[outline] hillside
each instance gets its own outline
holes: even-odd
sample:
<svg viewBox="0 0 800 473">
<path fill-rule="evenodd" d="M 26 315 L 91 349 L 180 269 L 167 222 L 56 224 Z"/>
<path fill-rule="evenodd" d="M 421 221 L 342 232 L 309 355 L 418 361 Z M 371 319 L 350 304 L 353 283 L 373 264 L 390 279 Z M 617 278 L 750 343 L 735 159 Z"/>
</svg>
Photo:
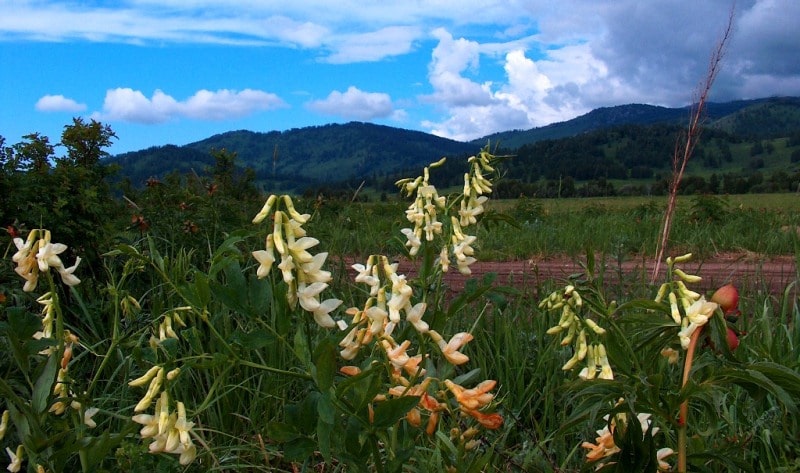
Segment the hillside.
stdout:
<svg viewBox="0 0 800 473">
<path fill-rule="evenodd" d="M 623 125 L 647 125 L 659 123 L 682 125 L 687 122 L 690 114 L 690 107 L 672 108 L 639 104 L 631 104 L 599 108 L 573 119 L 527 130 L 515 130 L 492 134 L 473 141 L 475 143 L 498 142 L 503 148 L 516 149 L 524 145 L 543 140 L 565 138 L 592 131 Z M 706 111 L 708 120 L 713 122 L 751 107 L 757 106 L 768 109 L 776 101 L 785 101 L 799 110 L 797 98 L 777 99 L 765 98 L 761 99 L 736 101 L 721 103 L 708 103 Z M 800 123 L 799 119 L 795 124 Z"/>
<path fill-rule="evenodd" d="M 121 166 L 121 175 L 138 186 L 151 176 L 162 177 L 171 171 L 203 173 L 214 163 L 209 151 L 223 149 L 237 154 L 237 166 L 254 170 L 258 183 L 266 190 L 296 192 L 319 187 L 357 186 L 364 180 L 369 187 L 390 190 L 395 178 L 415 174 L 425 165 L 447 155 L 455 166 L 458 159 L 475 153 L 489 141 L 518 156 L 506 168 L 511 178 L 526 182 L 567 177 L 580 181 L 601 177 L 613 179 L 648 179 L 667 170 L 677 135 L 688 119 L 689 109 L 632 104 L 601 108 L 571 120 L 538 128 L 499 133 L 466 143 L 445 139 L 421 132 L 357 122 L 294 129 L 282 132 L 231 131 L 183 146 L 168 145 L 119 155 L 109 160 Z M 692 169 L 696 172 L 751 172 L 762 169 L 791 171 L 793 143 L 763 141 L 797 136 L 800 132 L 800 97 L 749 100 L 708 104 L 707 125 L 696 160 L 705 164 Z M 449 165 L 436 172 L 450 184 L 457 185 L 461 170 Z M 766 148 L 765 157 L 759 158 L 759 150 L 749 151 L 756 145 Z"/>
<path fill-rule="evenodd" d="M 475 145 L 446 139 L 425 133 L 366 123 L 352 122 L 345 124 L 337 124 L 263 133 L 242 130 L 224 133 L 180 147 L 172 146 L 157 147 L 121 155 L 114 158 L 133 183 L 141 183 L 152 175 L 160 175 L 174 168 L 183 171 L 190 167 L 198 173 L 213 162 L 208 152 L 213 149 L 224 149 L 237 154 L 238 165 L 255 170 L 257 180 L 270 186 L 288 190 L 302 190 L 306 187 L 394 175 L 400 172 L 419 168 L 444 156 L 454 157 L 467 156 L 479 150 Z"/>
</svg>

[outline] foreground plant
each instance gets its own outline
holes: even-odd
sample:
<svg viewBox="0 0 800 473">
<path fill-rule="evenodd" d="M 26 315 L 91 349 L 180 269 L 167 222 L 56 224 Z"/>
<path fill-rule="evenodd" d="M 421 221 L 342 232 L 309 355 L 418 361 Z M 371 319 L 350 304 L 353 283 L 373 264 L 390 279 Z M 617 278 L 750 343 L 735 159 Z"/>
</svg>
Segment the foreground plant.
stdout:
<svg viewBox="0 0 800 473">
<path fill-rule="evenodd" d="M 326 341 L 313 348 L 313 372 L 317 393 L 312 398 L 318 413 L 314 444 L 326 460 L 345 462 L 359 469 L 396 470 L 420 444 L 446 442 L 458 453 L 445 459 L 448 465 L 463 465 L 477 445 L 480 429 L 499 429 L 504 419 L 495 411 L 495 380 L 484 380 L 470 388 L 475 372 L 458 376 L 458 368 L 470 361 L 464 350 L 474 334 L 462 331 L 449 338 L 441 334 L 444 325 L 431 326 L 425 318 L 432 302 L 438 312 L 442 296 L 441 273 L 448 270 L 451 260 L 466 275 L 473 261 L 475 237 L 464 233 L 466 228 L 477 223 L 492 183 L 481 174 L 492 170 L 493 156 L 485 149 L 470 160 L 463 193 L 451 200 L 439 194 L 430 180 L 430 170 L 442 165 L 444 159 L 425 168 L 421 177 L 399 181 L 398 186 L 414 199 L 405 214 L 414 227 L 402 229 L 410 256 L 426 255 L 417 280 L 408 280 L 385 255 L 370 255 L 364 264 L 353 264 L 356 285 L 363 285 L 366 299 L 347 308 L 340 317 L 333 314 L 343 301 L 332 298 L 322 300 L 321 293 L 327 289 L 332 274 L 321 269 L 328 253 L 311 254 L 306 251 L 320 242 L 307 236 L 302 226 L 310 216 L 296 212 L 290 196 L 270 196 L 253 223 L 272 222 L 263 249 L 251 253 L 258 262 L 258 278 L 270 278 L 279 254 L 280 279 L 290 308 L 298 304 L 320 328 L 334 331 L 339 349 L 337 354 Z M 297 423 L 272 423 L 271 432 L 287 440 L 287 448 L 304 433 Z M 417 286 L 430 288 L 421 298 L 415 292 Z M 334 377 L 330 370 L 336 367 L 345 378 Z M 342 445 L 340 438 L 352 439 Z"/>
<path fill-rule="evenodd" d="M 689 287 L 701 281 L 700 276 L 687 273 L 680 267 L 692 258 L 689 254 L 667 259 L 669 280 L 660 286 L 653 301 L 636 300 L 619 305 L 604 298 L 603 290 L 593 275 L 593 261 L 590 255 L 584 279 L 578 280 L 542 300 L 539 307 L 561 314 L 558 322 L 547 334 L 562 336 L 560 345 L 571 348 L 572 355 L 561 369 L 571 371 L 583 360 L 586 364 L 577 376 L 583 381 L 575 386 L 579 397 L 584 396 L 572 417 L 592 421 L 592 412 L 606 412 L 604 429 L 597 431 L 595 442 L 584 442 L 582 446 L 588 450 L 586 459 L 598 469 L 621 471 L 652 471 L 670 469 L 664 458 L 674 453 L 677 459 L 675 469 L 680 472 L 688 471 L 694 455 L 699 468 L 703 458 L 711 458 L 732 468 L 742 468 L 742 456 L 707 450 L 698 431 L 693 441 L 689 442 L 691 425 L 703 425 L 719 415 L 713 412 L 722 401 L 714 397 L 716 392 L 739 385 L 746 388 L 748 393 L 773 396 L 789 411 L 798 407 L 786 394 L 798 391 L 799 374 L 785 367 L 760 360 L 750 361 L 736 358 L 733 352 L 740 344 L 733 326 L 738 316 L 738 292 L 733 285 L 722 286 L 709 299 Z M 648 421 L 633 429 L 625 417 L 637 416 Z M 690 411 L 698 419 L 690 419 Z"/>
</svg>

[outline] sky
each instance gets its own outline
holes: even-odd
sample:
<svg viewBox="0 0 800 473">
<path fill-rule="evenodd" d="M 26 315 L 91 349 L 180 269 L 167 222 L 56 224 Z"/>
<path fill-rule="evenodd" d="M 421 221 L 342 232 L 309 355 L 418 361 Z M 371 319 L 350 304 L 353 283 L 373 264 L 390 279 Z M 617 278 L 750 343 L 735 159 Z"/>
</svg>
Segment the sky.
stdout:
<svg viewBox="0 0 800 473">
<path fill-rule="evenodd" d="M 0 0 L 0 133 L 9 145 L 22 141 L 25 135 L 38 132 L 58 144 L 62 130 L 75 117 L 107 123 L 118 136 L 109 151 L 114 154 L 168 144 L 183 145 L 231 130 L 270 131 L 360 121 L 420 131 L 464 141 L 507 130 L 528 129 L 571 119 L 599 107 L 638 103 L 677 107 L 692 103 L 733 10 L 733 32 L 711 95 L 712 102 L 800 94 L 800 0 L 713 0 L 128 0 L 110 1 Z"/>
</svg>

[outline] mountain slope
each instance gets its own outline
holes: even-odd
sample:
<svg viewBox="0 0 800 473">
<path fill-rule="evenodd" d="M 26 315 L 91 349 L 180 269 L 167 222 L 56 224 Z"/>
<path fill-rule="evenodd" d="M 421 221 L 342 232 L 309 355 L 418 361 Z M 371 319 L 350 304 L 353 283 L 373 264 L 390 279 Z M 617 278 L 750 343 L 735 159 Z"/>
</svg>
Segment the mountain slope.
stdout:
<svg viewBox="0 0 800 473">
<path fill-rule="evenodd" d="M 688 122 L 690 111 L 689 107 L 673 108 L 640 104 L 630 104 L 610 107 L 602 107 L 570 120 L 527 130 L 516 130 L 492 134 L 473 141 L 475 143 L 497 142 L 503 147 L 509 149 L 515 149 L 527 144 L 531 144 L 541 140 L 562 138 L 620 125 L 647 125 L 659 123 L 678 124 L 684 124 Z M 764 99 L 746 100 L 718 103 L 708 103 L 706 111 L 707 118 L 713 121 L 752 106 L 764 106 L 781 99 L 763 98 Z"/>
<path fill-rule="evenodd" d="M 455 182 L 461 174 L 445 168 L 476 152 L 489 141 L 517 155 L 516 163 L 537 143 L 559 141 L 537 149 L 541 154 L 560 153 L 561 157 L 552 162 L 542 155 L 543 162 L 531 161 L 526 169 L 519 168 L 520 176 L 549 175 L 557 169 L 560 176 L 582 169 L 587 176 L 602 175 L 645 175 L 663 166 L 655 162 L 671 156 L 676 136 L 688 121 L 689 109 L 633 104 L 598 109 L 571 120 L 538 128 L 499 133 L 466 143 L 441 138 L 425 133 L 366 123 L 354 122 L 271 132 L 231 131 L 183 146 L 168 145 L 119 155 L 108 160 L 121 166 L 121 175 L 139 187 L 151 176 L 161 177 L 173 171 L 202 173 L 215 163 L 210 151 L 223 149 L 237 154 L 237 165 L 242 168 L 249 167 L 255 171 L 257 181 L 270 191 L 300 192 L 311 187 L 338 186 L 345 182 L 355 186 L 366 180 L 368 185 L 388 189 L 395 178 L 414 175 L 424 166 L 445 156 L 452 159 L 438 173 L 453 174 Z M 702 141 L 711 140 L 714 132 L 726 135 L 717 139 L 721 155 L 710 154 L 705 158 L 710 162 L 729 155 L 727 148 L 745 140 L 751 142 L 800 135 L 800 98 L 768 98 L 763 99 L 707 104 L 707 128 Z M 598 135 L 586 142 L 587 135 L 606 129 L 609 135 Z M 624 150 L 627 157 L 618 160 L 614 150 Z M 611 160 L 603 166 L 598 158 L 602 156 Z"/>
<path fill-rule="evenodd" d="M 223 133 L 180 147 L 169 145 L 120 155 L 112 159 L 122 166 L 124 175 L 128 176 L 134 184 L 140 183 L 152 175 L 160 175 L 172 166 L 180 170 L 193 169 L 198 172 L 214 162 L 208 152 L 213 149 L 224 149 L 237 154 L 239 166 L 253 168 L 258 180 L 281 189 L 301 190 L 309 186 L 364 179 L 370 177 L 391 175 L 410 170 L 416 170 L 444 156 L 457 157 L 473 154 L 480 149 L 473 144 L 459 142 L 419 132 L 366 123 L 353 122 L 345 124 L 337 124 L 263 133 L 242 130 Z"/>
</svg>

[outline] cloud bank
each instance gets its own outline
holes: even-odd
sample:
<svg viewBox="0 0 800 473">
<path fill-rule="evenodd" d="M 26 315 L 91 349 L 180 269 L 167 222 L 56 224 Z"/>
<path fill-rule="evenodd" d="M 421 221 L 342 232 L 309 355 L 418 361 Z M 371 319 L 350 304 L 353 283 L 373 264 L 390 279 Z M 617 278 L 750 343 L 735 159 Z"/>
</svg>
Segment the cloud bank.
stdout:
<svg viewBox="0 0 800 473">
<path fill-rule="evenodd" d="M 140 91 L 129 88 L 115 88 L 107 91 L 102 110 L 93 114 L 93 118 L 101 120 L 121 121 L 144 124 L 157 124 L 181 118 L 216 121 L 239 118 L 261 111 L 270 110 L 286 106 L 285 102 L 274 94 L 256 90 L 248 89 L 237 91 L 223 89 L 215 91 L 200 90 L 184 101 L 179 101 L 157 89 L 149 99 Z"/>
</svg>

